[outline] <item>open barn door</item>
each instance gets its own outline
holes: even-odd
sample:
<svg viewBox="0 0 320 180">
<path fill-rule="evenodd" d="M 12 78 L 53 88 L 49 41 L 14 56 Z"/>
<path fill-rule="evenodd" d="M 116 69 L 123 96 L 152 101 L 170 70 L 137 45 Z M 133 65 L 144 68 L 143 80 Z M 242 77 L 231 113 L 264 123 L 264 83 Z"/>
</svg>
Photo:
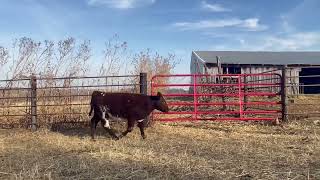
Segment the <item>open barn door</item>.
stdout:
<svg viewBox="0 0 320 180">
<path fill-rule="evenodd" d="M 320 68 L 302 68 L 302 69 L 299 74 L 299 81 L 302 85 L 302 90 L 303 94 L 320 94 L 320 85 L 319 87 L 320 81 Z"/>
</svg>

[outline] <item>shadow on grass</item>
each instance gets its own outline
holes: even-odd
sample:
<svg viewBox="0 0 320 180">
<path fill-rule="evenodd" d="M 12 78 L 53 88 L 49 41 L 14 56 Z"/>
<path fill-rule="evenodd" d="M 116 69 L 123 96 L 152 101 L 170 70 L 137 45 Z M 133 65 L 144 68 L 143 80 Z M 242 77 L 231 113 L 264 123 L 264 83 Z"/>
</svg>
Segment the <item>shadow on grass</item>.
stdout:
<svg viewBox="0 0 320 180">
<path fill-rule="evenodd" d="M 130 151 L 132 144 L 127 142 L 118 143 L 113 143 L 109 141 L 103 141 L 101 145 L 96 143 L 92 143 L 89 141 L 80 141 L 70 142 L 68 138 L 57 136 L 51 136 L 50 133 L 48 137 L 31 136 L 26 139 L 8 139 L 8 143 L 12 146 L 5 149 L 0 157 L 1 164 L 0 171 L 0 178 L 7 179 L 97 179 L 146 179 L 150 178 L 159 179 L 185 179 L 187 176 L 185 172 L 187 170 L 191 179 L 209 179 L 210 175 L 192 171 L 180 167 L 174 164 L 159 164 L 147 158 L 145 160 L 133 157 L 136 154 Z"/>
<path fill-rule="evenodd" d="M 73 136 L 78 137 L 81 139 L 89 137 L 91 138 L 90 122 L 69 123 L 59 122 L 60 123 L 55 123 L 51 125 L 50 130 L 53 132 L 57 132 L 67 136 Z M 126 122 L 110 122 L 110 125 L 114 131 L 118 134 L 124 130 L 126 124 L 124 123 Z M 100 122 L 99 122 L 97 126 L 96 132 L 96 136 L 104 136 L 104 137 L 112 139 L 112 138 L 109 133 L 104 130 Z"/>
</svg>

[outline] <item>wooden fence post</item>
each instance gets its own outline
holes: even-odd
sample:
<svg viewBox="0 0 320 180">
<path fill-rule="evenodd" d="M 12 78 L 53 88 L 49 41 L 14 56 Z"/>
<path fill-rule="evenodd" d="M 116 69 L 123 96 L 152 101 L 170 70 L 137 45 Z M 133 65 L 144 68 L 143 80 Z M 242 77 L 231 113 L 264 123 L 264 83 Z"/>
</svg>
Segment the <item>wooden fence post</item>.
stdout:
<svg viewBox="0 0 320 180">
<path fill-rule="evenodd" d="M 35 75 L 32 75 L 30 79 L 31 91 L 31 128 L 33 131 L 37 130 L 37 80 Z"/>
<path fill-rule="evenodd" d="M 288 121 L 288 108 L 287 104 L 288 106 L 287 89 L 287 76 L 286 78 L 287 71 L 287 67 L 285 64 L 282 68 L 282 72 L 281 85 L 281 94 L 282 110 L 282 121 L 284 122 Z"/>
</svg>

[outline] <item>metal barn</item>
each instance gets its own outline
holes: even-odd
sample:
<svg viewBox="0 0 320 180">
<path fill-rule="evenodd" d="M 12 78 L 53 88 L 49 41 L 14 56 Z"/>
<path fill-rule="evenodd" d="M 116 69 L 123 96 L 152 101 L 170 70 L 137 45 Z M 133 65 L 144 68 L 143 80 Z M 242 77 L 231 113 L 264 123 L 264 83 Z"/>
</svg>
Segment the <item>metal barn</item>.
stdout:
<svg viewBox="0 0 320 180">
<path fill-rule="evenodd" d="M 282 73 L 281 69 L 285 67 L 287 68 L 286 73 L 288 88 L 288 94 L 299 94 L 303 93 L 310 94 L 316 94 L 320 93 L 320 52 L 303 51 L 303 52 L 294 51 L 290 52 L 274 52 L 270 51 L 266 52 L 244 51 L 193 51 L 191 56 L 190 71 L 193 74 L 210 74 L 214 75 L 219 74 L 251 74 L 268 73 L 270 72 L 280 74 Z M 248 79 L 248 81 L 262 81 L 258 79 Z"/>
</svg>

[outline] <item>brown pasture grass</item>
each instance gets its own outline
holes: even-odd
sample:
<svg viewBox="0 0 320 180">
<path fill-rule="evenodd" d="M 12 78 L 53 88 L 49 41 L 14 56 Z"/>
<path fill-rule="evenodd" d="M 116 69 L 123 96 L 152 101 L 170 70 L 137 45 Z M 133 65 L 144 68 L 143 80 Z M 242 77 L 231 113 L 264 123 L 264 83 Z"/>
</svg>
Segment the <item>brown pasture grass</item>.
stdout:
<svg viewBox="0 0 320 180">
<path fill-rule="evenodd" d="M 204 122 L 200 123 L 173 123 L 169 124 L 157 123 L 146 130 L 147 136 L 146 140 L 141 139 L 137 128 L 129 135 L 118 141 L 113 140 L 100 128 L 98 132 L 98 138 L 96 142 L 91 141 L 89 135 L 89 128 L 62 130 L 55 132 L 43 129 L 33 133 L 28 130 L 17 129 L 7 130 L 0 130 L 0 179 L 320 179 L 320 125 L 313 123 L 318 119 L 291 122 L 278 126 L 273 126 L 260 124 L 223 122 L 215 123 Z"/>
</svg>

